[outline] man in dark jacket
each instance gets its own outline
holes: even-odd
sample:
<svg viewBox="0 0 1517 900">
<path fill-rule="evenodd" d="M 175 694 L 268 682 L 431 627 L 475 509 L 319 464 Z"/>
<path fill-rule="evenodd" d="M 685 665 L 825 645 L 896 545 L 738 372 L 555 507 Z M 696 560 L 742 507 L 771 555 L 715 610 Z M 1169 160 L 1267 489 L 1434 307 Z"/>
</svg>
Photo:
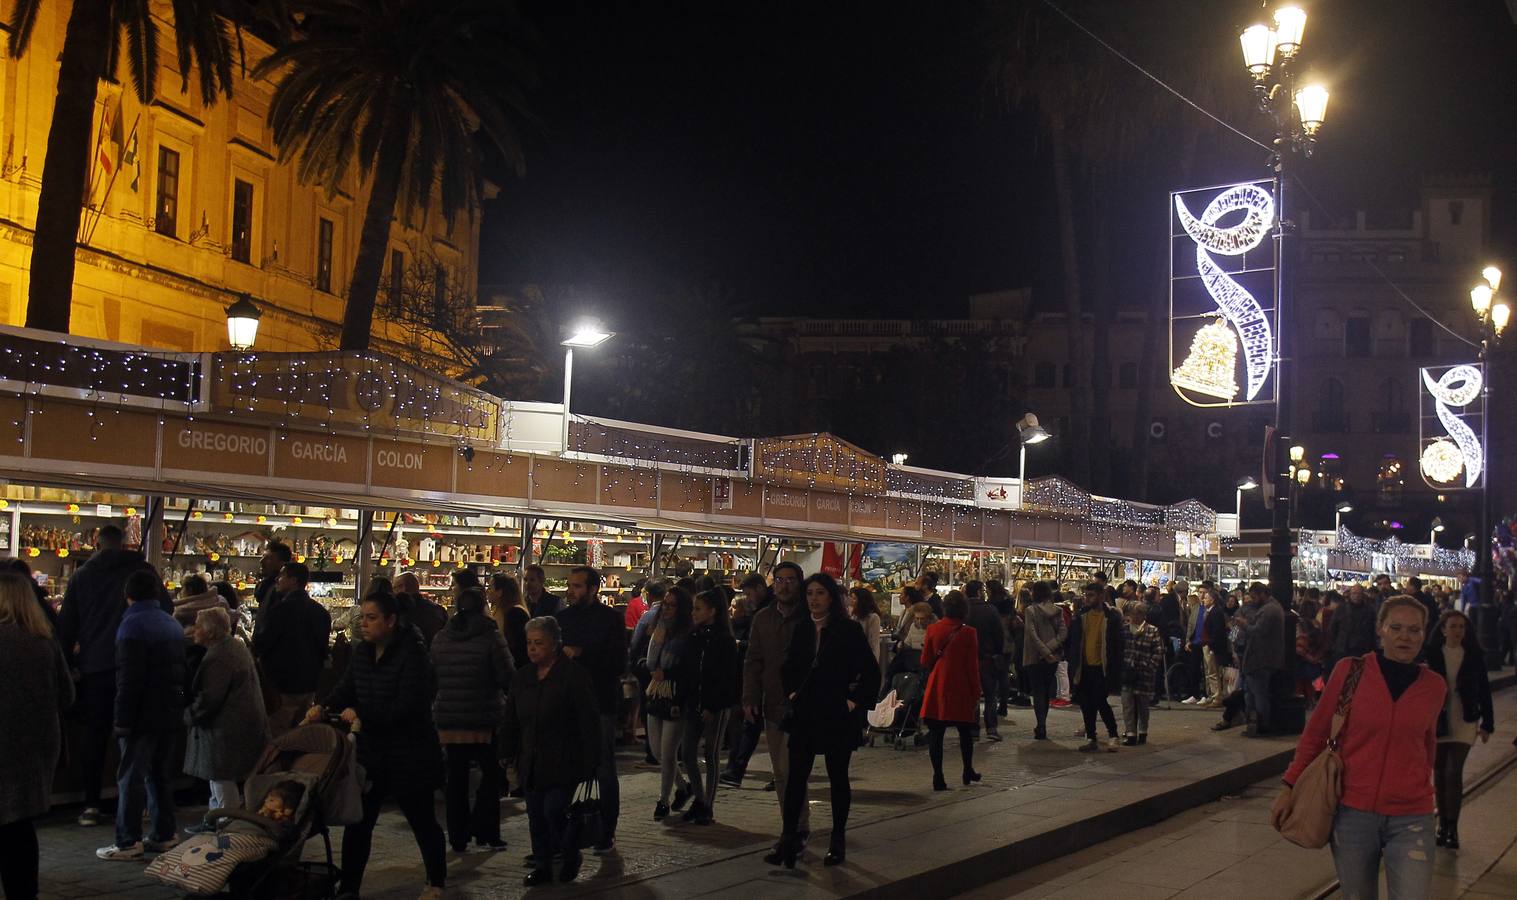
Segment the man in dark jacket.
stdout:
<svg viewBox="0 0 1517 900">
<path fill-rule="evenodd" d="M 1080 749 L 1084 752 L 1094 752 L 1100 749 L 1096 736 L 1096 720 L 1099 715 L 1108 733 L 1108 750 L 1115 753 L 1121 742 L 1114 713 L 1108 698 L 1110 693 L 1120 690 L 1124 634 L 1121 617 L 1105 604 L 1106 591 L 1099 583 L 1091 582 L 1085 586 L 1082 612 L 1071 620 L 1066 655 L 1069 664 L 1069 676 L 1083 715 L 1087 741 Z"/>
<path fill-rule="evenodd" d="M 998 695 L 1005 650 L 1005 626 L 1000 614 L 986 599 L 982 582 L 973 579 L 965 584 L 965 593 L 969 607 L 967 623 L 976 629 L 979 649 L 979 667 L 986 734 L 988 741 L 997 742 L 1001 740 L 997 726 L 999 702 Z"/>
<path fill-rule="evenodd" d="M 328 650 L 331 622 L 329 612 L 307 594 L 309 570 L 303 563 L 291 562 L 281 568 L 274 590 L 278 596 L 269 607 L 261 609 L 253 637 L 253 650 L 279 695 L 279 703 L 269 716 L 270 734 L 277 736 L 291 729 L 311 707 Z"/>
<path fill-rule="evenodd" d="M 438 691 L 433 702 L 433 719 L 444 747 L 447 763 L 447 827 L 450 844 L 456 852 L 466 852 L 471 838 L 485 849 L 500 850 L 506 846 L 500 835 L 500 768 L 496 737 L 515 664 L 504 637 L 486 611 L 485 595 L 477 588 L 463 588 L 455 599 L 455 616 L 430 644 Z M 472 806 L 469 799 L 470 769 L 476 762 L 482 775 Z"/>
<path fill-rule="evenodd" d="M 1419 577 L 1414 575 L 1408 579 L 1408 593 L 1427 609 L 1425 646 L 1430 645 L 1434 638 L 1435 627 L 1439 620 L 1441 613 L 1437 603 L 1432 596 L 1423 590 L 1423 582 Z"/>
<path fill-rule="evenodd" d="M 1229 640 L 1229 624 L 1225 606 L 1216 589 L 1203 589 L 1202 595 L 1204 607 L 1202 615 L 1203 656 L 1207 699 L 1198 705 L 1205 708 L 1223 708 L 1225 700 L 1225 669 L 1234 665 Z"/>
<path fill-rule="evenodd" d="M 1375 621 L 1376 612 L 1364 589 L 1357 584 L 1349 588 L 1347 601 L 1339 606 L 1331 620 L 1331 658 L 1327 673 L 1343 658 L 1361 656 L 1376 649 Z"/>
<path fill-rule="evenodd" d="M 1271 731 L 1271 682 L 1276 672 L 1284 668 L 1284 637 L 1285 619 L 1283 609 L 1275 598 L 1269 594 L 1264 585 L 1256 582 L 1249 587 L 1249 602 L 1256 612 L 1247 626 L 1247 647 L 1241 667 L 1245 688 L 1245 698 L 1249 721 L 1245 734 L 1252 737 Z"/>
<path fill-rule="evenodd" d="M 534 617 L 554 616 L 563 608 L 565 600 L 545 591 L 545 570 L 537 564 L 526 565 L 523 571 L 523 601 Z"/>
<path fill-rule="evenodd" d="M 86 726 L 82 746 L 76 749 L 85 804 L 78 821 L 80 825 L 98 825 L 106 749 L 113 736 L 113 706 L 116 694 L 117 634 L 127 607 L 123 588 L 131 573 L 151 569 L 142 553 L 123 548 L 124 532 L 113 524 L 98 529 L 95 553 L 77 569 L 66 588 L 58 620 L 57 636 L 67 658 L 80 675 L 77 693 L 77 707 Z"/>
<path fill-rule="evenodd" d="M 124 591 L 128 606 L 117 632 L 117 689 L 114 702 L 114 725 L 120 754 L 115 844 L 96 850 L 98 858 L 113 861 L 139 858 L 146 850 L 163 851 L 179 843 L 171 784 L 180 762 L 174 752 L 184 707 L 183 691 L 186 677 L 184 629 L 158 604 L 164 590 L 153 570 L 135 570 L 126 580 Z M 152 828 L 146 843 L 141 839 L 145 787 Z"/>
<path fill-rule="evenodd" d="M 292 551 L 288 545 L 278 541 L 269 541 L 260 560 L 261 579 L 255 587 L 254 598 L 261 610 L 278 599 L 277 580 L 282 567 L 293 561 Z"/>
<path fill-rule="evenodd" d="M 603 854 L 612 850 L 619 814 L 619 784 L 615 761 L 615 746 L 621 678 L 627 666 L 627 635 L 622 616 L 613 608 L 601 602 L 599 592 L 601 577 L 599 571 L 587 566 L 571 568 L 568 578 L 567 605 L 555 615 L 562 632 L 563 652 L 588 670 L 592 679 L 600 720 L 600 744 L 597 769 L 604 829 L 594 848 L 594 853 Z"/>
</svg>

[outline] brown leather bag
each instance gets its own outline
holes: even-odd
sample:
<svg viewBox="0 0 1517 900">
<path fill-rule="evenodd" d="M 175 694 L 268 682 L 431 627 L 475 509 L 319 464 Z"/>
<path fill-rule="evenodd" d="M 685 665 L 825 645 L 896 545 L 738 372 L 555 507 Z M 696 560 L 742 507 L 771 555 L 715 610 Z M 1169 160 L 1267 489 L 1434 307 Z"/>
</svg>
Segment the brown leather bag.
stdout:
<svg viewBox="0 0 1517 900">
<path fill-rule="evenodd" d="M 1327 844 L 1331 836 L 1334 818 L 1342 797 L 1343 763 L 1339 754 L 1340 742 L 1339 738 L 1351 711 L 1352 701 L 1364 669 L 1364 659 L 1355 659 L 1338 698 L 1327 745 L 1299 776 L 1291 792 L 1289 806 L 1281 820 L 1278 829 L 1282 837 L 1299 846 L 1309 849 L 1319 849 Z"/>
</svg>

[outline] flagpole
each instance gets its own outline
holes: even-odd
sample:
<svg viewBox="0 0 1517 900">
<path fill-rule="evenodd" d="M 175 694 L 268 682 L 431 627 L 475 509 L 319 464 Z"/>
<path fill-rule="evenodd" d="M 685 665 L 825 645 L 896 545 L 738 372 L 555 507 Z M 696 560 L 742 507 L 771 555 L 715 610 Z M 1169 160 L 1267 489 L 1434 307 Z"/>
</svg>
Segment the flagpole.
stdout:
<svg viewBox="0 0 1517 900">
<path fill-rule="evenodd" d="M 115 181 L 122 168 L 122 155 L 118 154 L 117 163 L 107 184 L 98 209 L 93 210 L 94 216 L 82 243 L 89 245 L 107 202 Z M 137 133 L 142 113 L 138 112 L 131 131 L 122 145 L 124 154 L 124 148 L 130 146 Z"/>
<path fill-rule="evenodd" d="M 90 175 L 87 189 L 82 201 L 83 208 L 92 211 L 93 207 L 91 202 L 94 188 L 97 183 L 97 178 L 101 145 L 106 136 L 105 122 L 109 109 L 109 100 L 107 100 L 101 111 L 99 123 L 97 127 L 97 138 L 90 162 Z M 81 223 L 81 230 L 84 223 L 82 218 Z"/>
</svg>

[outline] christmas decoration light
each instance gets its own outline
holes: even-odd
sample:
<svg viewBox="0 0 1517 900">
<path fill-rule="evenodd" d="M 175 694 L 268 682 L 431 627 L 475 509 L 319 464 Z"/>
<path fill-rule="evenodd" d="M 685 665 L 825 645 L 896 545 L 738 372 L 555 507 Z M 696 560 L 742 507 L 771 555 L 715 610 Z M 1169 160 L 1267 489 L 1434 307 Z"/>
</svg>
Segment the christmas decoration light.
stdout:
<svg viewBox="0 0 1517 900">
<path fill-rule="evenodd" d="M 1269 233 L 1275 221 L 1274 199 L 1269 192 L 1254 183 L 1228 187 L 1211 200 L 1198 219 L 1188 209 L 1182 195 L 1173 195 L 1172 201 L 1182 228 L 1196 245 L 1195 258 L 1198 274 L 1207 292 L 1241 339 L 1244 356 L 1247 401 L 1254 401 L 1263 388 L 1274 362 L 1273 326 L 1257 299 L 1218 265 L 1211 254 L 1230 257 L 1242 256 L 1258 247 Z M 1216 223 L 1238 210 L 1244 213 L 1243 220 L 1223 228 Z M 1201 382 L 1214 389 L 1221 389 L 1221 384 L 1213 378 Z M 1186 386 L 1172 379 L 1172 384 L 1179 390 Z M 1236 396 L 1236 391 L 1219 399 L 1230 400 Z"/>
<path fill-rule="evenodd" d="M 1422 473 L 1432 481 L 1439 484 L 1449 484 L 1455 481 L 1464 469 L 1465 456 L 1452 441 L 1441 437 L 1425 447 L 1421 457 Z"/>
<path fill-rule="evenodd" d="M 1462 468 L 1464 473 L 1464 487 L 1473 488 L 1479 482 L 1484 469 L 1484 451 L 1474 431 L 1461 417 L 1472 414 L 1485 415 L 1484 403 L 1474 410 L 1468 408 L 1480 397 L 1484 382 L 1482 368 L 1476 365 L 1463 364 L 1447 368 L 1435 379 L 1432 369 L 1420 369 L 1421 380 L 1432 400 L 1436 416 L 1452 442 L 1441 437 L 1426 446 L 1422 455 L 1423 475 L 1437 486 L 1453 482 Z M 1447 474 L 1457 461 L 1452 475 Z"/>
<path fill-rule="evenodd" d="M 1237 395 L 1238 387 L 1234 377 L 1238 345 L 1232 330 L 1220 317 L 1196 332 L 1189 354 L 1181 366 L 1173 371 L 1171 381 L 1172 385 L 1229 401 Z"/>
</svg>

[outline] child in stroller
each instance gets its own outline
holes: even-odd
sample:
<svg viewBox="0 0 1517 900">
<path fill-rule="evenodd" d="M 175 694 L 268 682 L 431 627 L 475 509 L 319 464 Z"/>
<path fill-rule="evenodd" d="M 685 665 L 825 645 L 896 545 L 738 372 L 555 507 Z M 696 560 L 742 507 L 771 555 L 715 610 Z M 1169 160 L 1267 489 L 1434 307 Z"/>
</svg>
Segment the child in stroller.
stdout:
<svg viewBox="0 0 1517 900">
<path fill-rule="evenodd" d="M 340 871 L 334 863 L 328 826 L 349 824 L 361 817 L 363 770 L 357 763 L 354 739 L 329 723 L 310 723 L 276 737 L 266 745 L 252 774 L 246 779 L 243 809 L 208 810 L 204 819 L 216 832 L 196 836 L 156 859 L 148 868 L 150 878 L 199 896 L 229 889 L 235 896 L 327 896 L 333 893 Z M 315 835 L 321 836 L 326 854 L 322 862 L 303 863 L 301 859 L 306 840 Z"/>
<path fill-rule="evenodd" d="M 292 837 L 297 830 L 297 818 L 307 794 L 307 785 L 291 777 L 269 786 L 254 814 L 248 815 L 233 811 L 211 811 L 216 816 L 217 830 L 211 833 L 195 835 L 154 860 L 147 868 L 148 875 L 164 884 L 200 895 L 215 894 L 224 889 L 237 866 L 263 859 Z"/>
</svg>

